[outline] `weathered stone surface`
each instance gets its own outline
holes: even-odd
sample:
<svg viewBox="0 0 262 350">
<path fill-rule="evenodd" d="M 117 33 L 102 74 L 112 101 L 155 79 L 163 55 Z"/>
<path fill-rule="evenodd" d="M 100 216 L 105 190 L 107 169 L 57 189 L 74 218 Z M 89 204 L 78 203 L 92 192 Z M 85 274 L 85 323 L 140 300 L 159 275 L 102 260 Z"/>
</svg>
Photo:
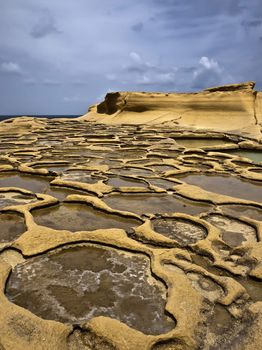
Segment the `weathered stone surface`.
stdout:
<svg viewBox="0 0 262 350">
<path fill-rule="evenodd" d="M 256 138 L 261 138 L 261 131 L 259 125 L 261 121 L 261 93 L 257 93 L 253 90 L 255 82 L 248 82 L 246 83 L 229 85 L 225 86 L 212 88 L 196 93 L 155 93 L 133 92 L 120 92 L 108 93 L 103 102 L 90 108 L 89 112 L 79 119 L 110 124 L 119 124 L 123 123 L 130 124 L 170 124 L 184 128 L 194 128 L 198 130 L 204 129 L 220 131 L 235 132 L 252 136 Z"/>
<path fill-rule="evenodd" d="M 131 93 L 111 93 L 100 105 L 92 107 L 87 115 L 78 119 L 36 119 L 24 117 L 0 122 L 0 349 L 9 350 L 94 350 L 229 350 L 250 350 L 262 348 L 260 333 L 262 324 L 262 204 L 260 195 L 262 186 L 261 93 L 253 90 L 254 82 L 211 88 L 195 94 Z"/>
</svg>

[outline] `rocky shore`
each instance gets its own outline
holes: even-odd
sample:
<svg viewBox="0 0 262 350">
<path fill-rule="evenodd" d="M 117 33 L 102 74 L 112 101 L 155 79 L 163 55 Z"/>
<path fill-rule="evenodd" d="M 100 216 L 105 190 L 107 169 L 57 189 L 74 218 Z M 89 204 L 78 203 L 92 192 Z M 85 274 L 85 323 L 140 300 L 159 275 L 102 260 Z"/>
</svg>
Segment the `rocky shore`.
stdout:
<svg viewBox="0 0 262 350">
<path fill-rule="evenodd" d="M 79 350 L 200 350 L 253 350 L 261 348 L 262 310 L 262 115 L 262 93 L 255 91 L 253 81 L 208 89 L 198 93 L 167 93 L 120 92 L 107 94 L 103 102 L 90 108 L 87 114 L 77 119 L 55 119 L 23 117 L 1 121 L 0 127 L 0 350 Z"/>
</svg>

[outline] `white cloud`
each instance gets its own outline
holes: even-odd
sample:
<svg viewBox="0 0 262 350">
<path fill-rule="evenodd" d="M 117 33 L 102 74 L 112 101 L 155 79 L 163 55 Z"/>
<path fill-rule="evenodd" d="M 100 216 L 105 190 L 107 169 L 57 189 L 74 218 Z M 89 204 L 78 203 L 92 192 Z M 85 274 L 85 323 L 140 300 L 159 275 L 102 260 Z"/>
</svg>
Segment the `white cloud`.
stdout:
<svg viewBox="0 0 262 350">
<path fill-rule="evenodd" d="M 130 57 L 134 62 L 139 64 L 143 62 L 142 61 L 141 57 L 138 53 L 134 52 L 130 52 L 129 57 L 130 55 Z"/>
<path fill-rule="evenodd" d="M 144 60 L 142 56 L 138 53 L 133 51 L 128 54 L 131 60 L 130 64 L 123 65 L 121 69 L 117 72 L 113 72 L 106 74 L 106 79 L 114 81 L 121 81 L 123 85 L 135 84 L 139 86 L 147 86 L 158 85 L 165 88 L 168 86 L 174 87 L 175 80 L 177 69 L 177 67 L 172 66 L 153 63 L 149 61 Z"/>
<path fill-rule="evenodd" d="M 193 75 L 193 82 L 192 87 L 200 89 L 206 88 L 222 84 L 233 83 L 234 81 L 233 77 L 227 73 L 223 67 L 214 59 L 206 56 L 202 56 L 199 61 L 199 66 L 194 70 Z"/>
<path fill-rule="evenodd" d="M 154 71 L 147 74 L 142 75 L 142 77 L 139 77 L 136 81 L 137 84 L 142 85 L 151 85 L 156 84 L 161 85 L 170 84 L 174 84 L 175 82 L 175 74 L 176 76 L 175 69 L 174 71 L 168 72 L 163 73 L 155 72 Z"/>
<path fill-rule="evenodd" d="M 212 57 L 211 59 L 205 56 L 202 56 L 199 61 L 199 66 L 193 73 L 193 78 L 196 80 L 204 74 L 208 73 L 211 74 L 215 74 L 219 76 L 223 71 L 223 70 L 219 65 L 217 61 L 215 61 Z"/>
<path fill-rule="evenodd" d="M 139 70 L 144 69 L 151 69 L 158 68 L 152 63 L 144 60 L 141 55 L 136 52 L 131 52 L 130 51 L 129 56 L 133 62 L 127 66 L 124 66 L 124 68 L 126 68 L 131 71 Z"/>
<path fill-rule="evenodd" d="M 9 61 L 11 62 L 3 62 L 0 66 L 0 71 L 1 71 L 8 74 L 14 74 L 18 75 L 22 74 L 22 70 L 19 64 Z"/>
<path fill-rule="evenodd" d="M 208 57 L 204 56 L 203 55 L 200 59 L 199 63 L 205 68 L 208 69 L 213 69 L 219 71 L 220 71 L 220 66 L 219 68 L 218 62 L 211 58 L 210 60 Z"/>
</svg>

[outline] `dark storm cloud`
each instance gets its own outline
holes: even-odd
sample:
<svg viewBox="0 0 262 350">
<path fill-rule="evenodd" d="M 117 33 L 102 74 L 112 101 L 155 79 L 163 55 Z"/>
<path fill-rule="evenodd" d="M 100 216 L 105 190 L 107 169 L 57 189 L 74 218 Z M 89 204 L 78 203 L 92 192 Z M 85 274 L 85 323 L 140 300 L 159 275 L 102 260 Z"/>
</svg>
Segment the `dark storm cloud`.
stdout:
<svg viewBox="0 0 262 350">
<path fill-rule="evenodd" d="M 142 22 L 138 22 L 140 23 L 137 23 L 131 26 L 131 29 L 136 32 L 140 32 L 143 30 L 144 24 Z"/>
<path fill-rule="evenodd" d="M 30 33 L 34 38 L 41 38 L 51 34 L 56 34 L 60 33 L 56 26 L 54 18 L 48 10 L 42 10 L 38 17 L 38 18 L 35 24 L 34 24 Z"/>
<path fill-rule="evenodd" d="M 244 11 L 245 7 L 241 0 L 214 0 L 210 1 L 204 0 L 199 0 L 195 1 L 191 0 L 187 1 L 177 0 L 152 0 L 153 3 L 161 8 L 162 13 L 166 14 L 166 16 L 170 18 L 179 14 L 185 18 L 191 18 L 196 17 L 200 18 L 209 17 L 216 17 L 220 15 L 225 15 L 236 16 Z"/>
<path fill-rule="evenodd" d="M 262 89 L 261 57 L 262 53 L 262 11 L 261 0 L 187 0 L 124 0 L 88 0 L 23 0 L 3 1 L 0 16 L 0 113 L 30 114 L 37 113 L 84 113 L 90 104 L 95 102 L 107 92 L 114 90 L 194 91 L 213 85 L 250 80 L 257 80 L 257 88 Z"/>
<path fill-rule="evenodd" d="M 148 87 L 157 85 L 161 89 L 169 88 L 174 87 L 175 77 L 177 69 L 176 67 L 169 66 L 165 67 L 151 62 L 145 61 L 143 59 L 139 54 L 135 52 L 131 52 L 129 55 L 129 61 L 127 65 L 124 65 L 117 75 L 112 74 L 107 75 L 107 78 L 112 81 L 122 81 L 123 85 L 135 84 L 142 87 L 148 86 Z"/>
<path fill-rule="evenodd" d="M 262 19 L 254 19 L 252 20 L 243 20 L 241 24 L 245 27 L 260 27 L 262 23 Z"/>
</svg>

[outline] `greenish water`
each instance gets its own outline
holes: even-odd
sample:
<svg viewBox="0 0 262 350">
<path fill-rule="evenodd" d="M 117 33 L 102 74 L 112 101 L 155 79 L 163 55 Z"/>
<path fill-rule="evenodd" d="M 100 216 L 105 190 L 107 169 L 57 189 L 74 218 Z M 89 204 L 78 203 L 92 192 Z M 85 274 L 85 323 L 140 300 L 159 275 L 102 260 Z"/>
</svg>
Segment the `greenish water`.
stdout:
<svg viewBox="0 0 262 350">
<path fill-rule="evenodd" d="M 258 163 L 262 162 L 262 151 L 246 150 L 241 150 L 237 149 L 238 150 L 222 150 L 219 152 L 228 153 L 234 155 L 235 155 L 247 158 L 257 163 Z"/>
</svg>

